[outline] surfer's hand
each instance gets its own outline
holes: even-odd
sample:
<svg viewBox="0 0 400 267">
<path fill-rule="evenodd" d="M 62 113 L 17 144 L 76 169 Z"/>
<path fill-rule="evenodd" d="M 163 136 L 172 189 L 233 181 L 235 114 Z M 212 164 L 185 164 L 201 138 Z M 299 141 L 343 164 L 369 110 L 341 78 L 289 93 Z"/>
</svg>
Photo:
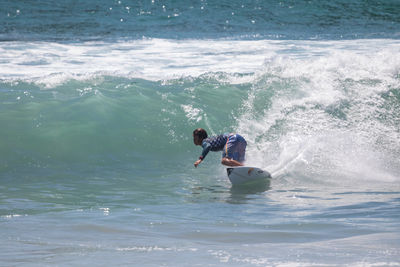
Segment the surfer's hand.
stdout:
<svg viewBox="0 0 400 267">
<path fill-rule="evenodd" d="M 202 160 L 200 159 L 198 160 L 194 163 L 194 166 L 196 167 L 200 164 Z"/>
</svg>

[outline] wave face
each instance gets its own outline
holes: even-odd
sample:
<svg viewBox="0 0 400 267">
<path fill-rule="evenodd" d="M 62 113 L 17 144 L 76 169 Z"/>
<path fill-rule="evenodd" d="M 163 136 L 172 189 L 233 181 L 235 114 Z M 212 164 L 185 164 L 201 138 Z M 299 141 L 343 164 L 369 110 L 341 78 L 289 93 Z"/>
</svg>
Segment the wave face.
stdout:
<svg viewBox="0 0 400 267">
<path fill-rule="evenodd" d="M 385 40 L 322 42 L 299 41 L 171 41 L 155 39 L 114 43 L 86 43 L 82 44 L 30 43 L 28 54 L 21 43 L 4 43 L 0 48 L 11 56 L 2 63 L 2 124 L 8 126 L 0 132 L 6 141 L 2 146 L 2 169 L 13 170 L 22 166 L 51 166 L 55 163 L 65 164 L 76 163 L 85 166 L 91 163 L 102 164 L 109 161 L 127 165 L 143 156 L 166 158 L 175 162 L 192 154 L 191 132 L 193 128 L 201 126 L 215 133 L 238 129 L 250 142 L 248 161 L 281 173 L 287 171 L 300 172 L 307 176 L 376 176 L 377 170 L 390 180 L 399 174 L 399 64 L 395 56 L 399 52 L 398 43 Z M 139 159 L 139 166 L 148 161 Z M 223 72 L 229 67 L 232 72 Z"/>
</svg>

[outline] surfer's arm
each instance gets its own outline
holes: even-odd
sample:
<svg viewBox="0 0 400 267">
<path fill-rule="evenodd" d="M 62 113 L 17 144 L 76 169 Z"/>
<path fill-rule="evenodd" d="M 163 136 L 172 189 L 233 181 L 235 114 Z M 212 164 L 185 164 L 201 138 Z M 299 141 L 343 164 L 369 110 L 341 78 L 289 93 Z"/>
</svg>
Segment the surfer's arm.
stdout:
<svg viewBox="0 0 400 267">
<path fill-rule="evenodd" d="M 229 159 L 231 158 L 224 157 L 223 159 L 222 157 L 221 164 L 232 167 L 239 166 L 244 166 L 243 164 L 233 159 Z"/>
<path fill-rule="evenodd" d="M 203 142 L 202 146 L 203 148 L 202 154 L 201 155 L 198 160 L 194 163 L 194 166 L 197 167 L 204 159 L 210 150 L 211 148 L 211 144 L 207 143 L 208 142 Z"/>
<path fill-rule="evenodd" d="M 211 144 L 207 142 L 203 142 L 202 144 L 203 150 L 201 156 L 198 158 L 201 160 L 203 160 L 206 156 L 210 150 L 211 148 Z"/>
<path fill-rule="evenodd" d="M 194 166 L 196 167 L 200 164 L 202 160 L 200 159 L 198 160 L 194 163 Z"/>
</svg>

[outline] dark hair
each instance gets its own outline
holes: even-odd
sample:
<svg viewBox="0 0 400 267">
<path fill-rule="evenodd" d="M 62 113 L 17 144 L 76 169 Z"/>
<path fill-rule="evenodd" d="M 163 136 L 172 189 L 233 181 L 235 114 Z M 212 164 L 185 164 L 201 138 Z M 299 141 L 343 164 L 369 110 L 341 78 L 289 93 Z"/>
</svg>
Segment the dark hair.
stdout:
<svg viewBox="0 0 400 267">
<path fill-rule="evenodd" d="M 193 135 L 196 136 L 197 136 L 202 139 L 202 140 L 207 138 L 208 136 L 207 132 L 203 129 L 201 128 L 197 128 L 199 129 L 195 129 L 193 132 Z"/>
</svg>

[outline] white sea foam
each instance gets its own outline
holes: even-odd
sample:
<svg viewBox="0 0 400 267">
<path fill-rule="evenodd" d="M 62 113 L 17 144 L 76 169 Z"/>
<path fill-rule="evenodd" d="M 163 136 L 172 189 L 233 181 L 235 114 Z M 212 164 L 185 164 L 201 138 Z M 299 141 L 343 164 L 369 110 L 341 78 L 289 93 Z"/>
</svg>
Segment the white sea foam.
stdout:
<svg viewBox="0 0 400 267">
<path fill-rule="evenodd" d="M 308 43 L 314 46 L 308 50 L 324 56 L 298 56 L 280 55 L 267 61 L 264 70 L 259 72 L 245 105 L 243 114 L 238 120 L 238 130 L 246 136 L 250 143 L 248 157 L 249 163 L 267 168 L 277 175 L 285 173 L 299 173 L 307 177 L 343 177 L 365 181 L 394 182 L 400 179 L 398 169 L 400 165 L 397 155 L 400 145 L 400 138 L 398 124 L 399 120 L 390 104 L 386 103 L 382 94 L 387 94 L 389 90 L 399 88 L 400 58 L 399 42 L 394 41 L 378 50 L 376 46 L 368 41 L 329 42 L 323 49 L 320 43 Z M 265 91 L 271 91 L 271 105 L 257 104 L 265 98 Z"/>
<path fill-rule="evenodd" d="M 181 105 L 181 107 L 184 111 L 186 115 L 186 116 L 190 121 L 199 122 L 202 118 L 201 113 L 202 115 L 202 110 L 195 108 L 190 105 Z"/>
<path fill-rule="evenodd" d="M 377 70 L 376 62 L 370 62 L 371 57 L 364 57 L 365 54 L 375 55 L 376 61 L 383 57 L 389 60 L 387 68 L 379 65 L 378 69 L 380 73 L 382 68 L 389 72 L 393 72 L 393 64 L 399 65 L 400 60 L 396 57 L 400 52 L 400 42 L 395 40 L 365 40 L 343 41 L 283 41 L 261 40 L 250 41 L 238 40 L 185 40 L 144 39 L 140 40 L 120 41 L 114 43 L 100 42 L 68 43 L 40 42 L 6 42 L 0 43 L 0 80 L 26 80 L 52 87 L 71 79 L 85 80 L 100 75 L 109 75 L 152 80 L 162 80 L 190 76 L 198 76 L 205 73 L 213 72 L 236 73 L 244 74 L 249 73 L 257 73 L 264 64 L 270 65 L 271 61 L 282 55 L 291 58 L 317 57 L 331 54 L 330 58 L 336 58 L 335 52 L 345 51 L 349 53 L 362 55 L 352 64 L 362 64 L 366 67 L 358 71 L 370 74 Z M 304 72 L 311 73 L 319 70 L 311 65 L 306 65 L 301 69 L 286 68 L 286 72 L 280 74 L 288 76 L 298 75 Z M 360 77 L 358 72 L 347 72 L 337 74 L 343 75 Z M 243 82 L 243 78 L 236 76 L 230 82 Z M 321 64 L 331 64 L 321 59 Z"/>
<path fill-rule="evenodd" d="M 28 44 L 19 42 L 1 43 L 0 48 L 1 59 L 0 64 L 0 78 L 5 79 L 16 79 L 31 80 L 51 87 L 69 79 L 85 79 L 94 75 L 113 75 L 127 77 L 142 78 L 150 80 L 161 80 L 185 76 L 196 76 L 208 72 L 253 72 L 260 68 L 266 55 L 274 52 L 273 44 L 257 41 L 248 42 L 236 41 L 204 41 L 192 40 L 182 41 L 155 39 L 140 40 L 112 43 L 95 42 L 64 44 L 56 43 L 37 42 Z"/>
</svg>

